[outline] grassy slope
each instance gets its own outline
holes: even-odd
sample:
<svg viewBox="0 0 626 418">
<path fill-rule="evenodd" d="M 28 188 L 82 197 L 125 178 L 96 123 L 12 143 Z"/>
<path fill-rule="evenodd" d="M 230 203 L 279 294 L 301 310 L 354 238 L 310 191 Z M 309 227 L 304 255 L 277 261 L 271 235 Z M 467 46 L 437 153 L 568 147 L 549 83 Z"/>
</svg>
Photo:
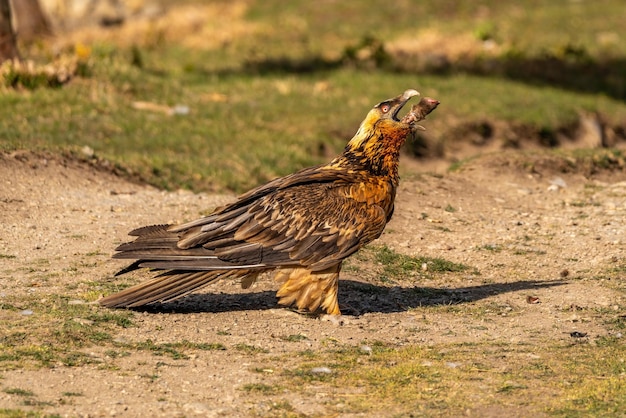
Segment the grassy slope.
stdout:
<svg viewBox="0 0 626 418">
<path fill-rule="evenodd" d="M 245 14 L 237 16 L 239 26 L 250 28 L 219 47 L 189 49 L 184 42 L 188 34 L 145 35 L 131 46 L 123 35 L 92 43 L 89 61 L 92 75 L 58 89 L 38 89 L 28 92 L 5 89 L 0 96 L 0 107 L 11 110 L 0 119 L 0 149 L 80 149 L 86 145 L 95 150 L 97 156 L 117 162 L 152 183 L 167 188 L 185 187 L 200 190 L 232 189 L 239 191 L 304 166 L 328 160 L 328 153 L 339 152 L 371 105 L 412 86 L 442 101 L 442 107 L 429 119 L 434 122 L 481 119 L 514 121 L 552 130 L 572 122 L 581 110 L 600 112 L 611 124 L 626 120 L 626 105 L 601 91 L 580 93 L 573 84 L 570 89 L 548 85 L 544 81 L 486 77 L 454 72 L 443 75 L 395 71 L 375 68 L 338 61 L 347 48 L 358 46 L 368 35 L 390 44 L 396 39 L 416 38 L 424 31 L 490 37 L 517 54 L 532 57 L 542 51 L 557 56 L 572 44 L 597 60 L 624 56 L 624 43 L 610 41 L 613 36 L 625 36 L 620 25 L 610 26 L 610 20 L 624 14 L 620 2 L 603 2 L 604 9 L 595 4 L 564 1 L 549 5 L 505 6 L 499 2 L 459 3 L 458 7 L 446 2 L 399 2 L 391 7 L 372 2 L 336 4 L 329 8 L 307 3 L 264 2 L 252 5 Z M 136 100 L 168 105 L 184 104 L 190 108 L 190 115 L 168 116 L 161 113 L 132 109 Z M 132 65 L 133 47 L 142 64 Z M 43 47 L 31 55 L 45 57 L 48 51 Z M 480 51 L 469 50 L 476 60 L 480 60 Z M 585 25 L 576 24 L 585 16 Z"/>
</svg>

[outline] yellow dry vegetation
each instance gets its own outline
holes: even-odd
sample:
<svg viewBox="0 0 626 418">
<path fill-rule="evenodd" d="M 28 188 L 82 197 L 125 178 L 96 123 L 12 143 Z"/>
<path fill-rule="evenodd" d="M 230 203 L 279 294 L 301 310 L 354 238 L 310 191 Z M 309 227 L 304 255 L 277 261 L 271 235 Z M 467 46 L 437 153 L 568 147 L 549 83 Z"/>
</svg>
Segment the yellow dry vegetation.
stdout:
<svg viewBox="0 0 626 418">
<path fill-rule="evenodd" d="M 80 28 L 58 39 L 64 45 L 89 44 L 96 42 L 104 42 L 113 43 L 119 46 L 135 45 L 148 47 L 158 45 L 162 43 L 175 43 L 183 47 L 194 49 L 205 50 L 220 48 L 239 38 L 254 35 L 263 30 L 260 25 L 245 19 L 248 5 L 240 0 L 228 3 L 213 3 L 198 5 L 182 5 L 165 9 L 156 16 L 133 18 L 132 24 L 126 24 L 104 30 L 100 27 L 95 26 Z"/>
</svg>

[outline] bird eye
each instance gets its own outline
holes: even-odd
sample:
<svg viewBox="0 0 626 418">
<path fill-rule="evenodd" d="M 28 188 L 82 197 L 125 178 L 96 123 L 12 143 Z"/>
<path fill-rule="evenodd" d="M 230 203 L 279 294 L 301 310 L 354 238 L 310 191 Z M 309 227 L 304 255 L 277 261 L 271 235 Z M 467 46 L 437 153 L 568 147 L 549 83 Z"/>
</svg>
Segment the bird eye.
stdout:
<svg viewBox="0 0 626 418">
<path fill-rule="evenodd" d="M 389 111 L 390 107 L 390 105 L 388 104 L 382 104 L 380 108 L 383 113 L 387 113 Z"/>
</svg>

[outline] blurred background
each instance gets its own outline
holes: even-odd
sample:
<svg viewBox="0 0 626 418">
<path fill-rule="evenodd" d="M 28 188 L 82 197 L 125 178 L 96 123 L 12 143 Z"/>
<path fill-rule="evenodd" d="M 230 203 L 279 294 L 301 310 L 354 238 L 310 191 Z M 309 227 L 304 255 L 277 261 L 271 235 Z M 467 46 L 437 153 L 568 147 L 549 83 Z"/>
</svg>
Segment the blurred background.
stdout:
<svg viewBox="0 0 626 418">
<path fill-rule="evenodd" d="M 529 0 L 506 2 L 493 0 L 381 1 L 285 1 L 45 0 L 0 0 L 0 109 L 0 152 L 25 150 L 54 153 L 82 160 L 167 189 L 185 188 L 200 191 L 241 191 L 308 165 L 325 162 L 340 152 L 372 105 L 412 87 L 442 102 L 423 124 L 428 128 L 407 144 L 403 160 L 404 175 L 419 171 L 443 172 L 476 155 L 507 150 L 591 155 L 599 163 L 623 170 L 626 141 L 626 5 L 622 0 Z"/>
</svg>

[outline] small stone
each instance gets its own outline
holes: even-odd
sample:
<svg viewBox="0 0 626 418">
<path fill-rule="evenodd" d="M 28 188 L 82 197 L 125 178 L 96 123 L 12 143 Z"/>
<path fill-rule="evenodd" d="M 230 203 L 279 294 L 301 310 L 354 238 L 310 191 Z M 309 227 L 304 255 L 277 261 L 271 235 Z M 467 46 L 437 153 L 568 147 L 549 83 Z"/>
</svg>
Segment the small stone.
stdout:
<svg viewBox="0 0 626 418">
<path fill-rule="evenodd" d="M 326 367 L 316 367 L 312 369 L 311 368 L 311 373 L 318 374 L 328 374 L 332 373 L 332 370 L 330 368 Z"/>
<path fill-rule="evenodd" d="M 24 310 L 23 310 L 19 313 L 24 316 L 29 316 L 34 314 L 34 312 L 32 310 L 28 309 Z"/>
<path fill-rule="evenodd" d="M 320 320 L 329 322 L 336 326 L 340 326 L 344 325 L 345 318 L 341 315 L 330 315 L 326 314 L 320 316 Z"/>
<path fill-rule="evenodd" d="M 94 156 L 95 152 L 94 152 L 93 148 L 90 147 L 86 145 L 82 147 L 81 152 L 86 156 L 90 158 Z"/>
<path fill-rule="evenodd" d="M 547 189 L 550 190 L 553 186 L 555 188 L 551 190 L 557 190 L 560 188 L 566 188 L 567 186 L 566 182 L 561 178 L 559 177 L 553 178 L 555 179 L 550 180 L 550 187 Z"/>
<path fill-rule="evenodd" d="M 178 115 L 188 115 L 190 111 L 190 109 L 188 106 L 184 105 L 177 105 L 172 108 L 172 113 Z"/>
</svg>

